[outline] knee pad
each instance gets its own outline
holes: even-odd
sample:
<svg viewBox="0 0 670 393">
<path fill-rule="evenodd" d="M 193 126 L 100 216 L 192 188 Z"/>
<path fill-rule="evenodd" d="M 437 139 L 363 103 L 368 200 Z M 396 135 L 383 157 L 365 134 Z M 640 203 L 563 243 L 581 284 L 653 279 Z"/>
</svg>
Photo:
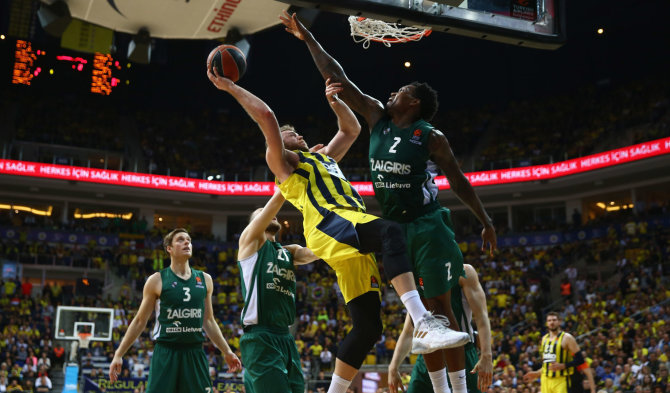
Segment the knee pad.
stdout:
<svg viewBox="0 0 670 393">
<path fill-rule="evenodd" d="M 401 274 L 412 271 L 411 265 L 407 253 L 406 240 L 402 228 L 396 222 L 389 222 L 382 231 L 382 256 L 386 277 L 390 280 Z"/>
<path fill-rule="evenodd" d="M 344 339 L 339 347 L 337 355 L 338 358 L 354 368 L 359 369 L 368 353 L 379 339 L 383 330 L 383 326 L 378 313 L 375 317 L 371 314 L 369 318 L 363 318 L 358 321 L 354 321 L 354 326 Z"/>
</svg>

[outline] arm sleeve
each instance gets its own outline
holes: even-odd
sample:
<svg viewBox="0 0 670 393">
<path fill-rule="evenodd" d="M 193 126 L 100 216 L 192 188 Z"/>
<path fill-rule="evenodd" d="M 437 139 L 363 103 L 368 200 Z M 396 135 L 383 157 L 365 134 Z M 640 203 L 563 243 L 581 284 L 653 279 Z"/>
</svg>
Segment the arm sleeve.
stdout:
<svg viewBox="0 0 670 393">
<path fill-rule="evenodd" d="M 573 355 L 573 360 L 565 364 L 566 368 L 575 367 L 581 366 L 585 361 L 584 357 L 583 356 L 582 351 L 579 351 Z"/>
</svg>

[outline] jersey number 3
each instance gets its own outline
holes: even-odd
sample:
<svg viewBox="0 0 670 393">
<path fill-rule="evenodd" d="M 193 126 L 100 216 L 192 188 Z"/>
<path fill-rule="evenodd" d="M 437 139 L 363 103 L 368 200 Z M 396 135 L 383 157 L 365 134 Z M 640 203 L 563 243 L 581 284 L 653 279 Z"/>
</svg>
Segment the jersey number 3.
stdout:
<svg viewBox="0 0 670 393">
<path fill-rule="evenodd" d="M 184 290 L 185 294 L 185 296 L 183 300 L 185 302 L 189 301 L 191 299 L 190 288 L 188 287 L 183 287 L 182 289 Z"/>
</svg>

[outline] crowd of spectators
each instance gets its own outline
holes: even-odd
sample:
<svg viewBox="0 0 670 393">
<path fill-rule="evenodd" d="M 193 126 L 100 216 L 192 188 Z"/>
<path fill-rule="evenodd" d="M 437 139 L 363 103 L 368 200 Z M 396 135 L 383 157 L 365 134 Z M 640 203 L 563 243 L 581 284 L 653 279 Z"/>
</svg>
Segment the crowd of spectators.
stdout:
<svg viewBox="0 0 670 393">
<path fill-rule="evenodd" d="M 670 230 L 658 228 L 651 231 L 638 223 L 632 227 L 624 220 L 612 226 L 606 237 L 587 242 L 569 243 L 543 248 L 521 247 L 504 248 L 492 257 L 482 255 L 475 242 L 460 243 L 466 261 L 477 268 L 487 295 L 493 336 L 496 373 L 491 393 L 538 392 L 539 384 L 525 385 L 520 377 L 524 372 L 539 366 L 538 344 L 544 323 L 543 315 L 549 308 L 560 310 L 565 320 L 565 329 L 575 335 L 592 361 L 597 383 L 608 393 L 660 387 L 667 393 L 668 331 L 667 323 L 670 319 L 669 288 Z M 0 356 L 6 364 L 8 385 L 15 379 L 25 389 L 50 370 L 25 365 L 32 359 L 47 358 L 52 365 L 61 364 L 65 356 L 62 342 L 52 340 L 54 310 L 57 305 L 75 305 L 115 308 L 113 343 L 93 342 L 82 362 L 90 375 L 107 372 L 93 368 L 90 356 L 110 358 L 137 307 L 144 278 L 167 263 L 160 247 L 141 249 L 127 241 L 118 248 L 90 247 L 91 251 L 124 280 L 117 299 L 113 301 L 98 294 L 85 296 L 74 286 L 62 286 L 56 280 L 36 293 L 29 281 L 19 282 L 5 280 L 0 291 L 0 331 L 3 335 Z M 333 274 L 324 262 L 318 262 L 300 268 L 297 275 L 297 294 L 298 320 L 294 327 L 305 374 L 309 379 L 319 380 L 332 369 L 340 339 L 352 327 Z M 233 348 L 238 349 L 242 328 L 238 320 L 242 304 L 235 246 L 222 244 L 213 251 L 196 247 L 191 261 L 194 267 L 208 271 L 214 278 L 215 291 L 214 310 L 223 332 Z M 403 308 L 393 292 L 384 285 L 382 318 L 385 328 L 384 334 L 365 361 L 378 364 L 388 363 L 404 321 Z M 139 377 L 146 375 L 152 346 L 148 328 L 126 356 L 125 375 Z M 225 371 L 223 364 L 212 344 L 205 344 L 213 378 Z M 570 288 L 557 302 L 551 296 L 551 277 L 564 277 Z M 0 257 L 12 260 L 11 245 L 3 239 L 0 245 Z M 621 274 L 617 285 L 612 285 L 611 270 Z M 628 372 L 625 376 L 620 376 L 617 366 Z M 609 378 L 615 372 L 620 378 Z M 0 365 L 0 383 L 3 376 Z"/>
<path fill-rule="evenodd" d="M 13 140 L 0 140 L 7 143 L 26 141 L 116 151 L 132 164 L 125 166 L 141 172 L 230 181 L 268 180 L 272 178 L 266 167 L 261 135 L 256 125 L 243 111 L 206 105 L 200 108 L 141 108 L 126 116 L 123 126 L 113 101 L 103 105 L 92 105 L 86 100 L 77 100 L 67 95 L 61 98 L 67 105 L 54 106 L 51 99 L 33 100 L 12 89 L 4 117 L 13 118 L 7 124 L 14 127 Z M 670 118 L 667 75 L 661 74 L 638 80 L 585 86 L 574 92 L 552 97 L 537 98 L 532 101 L 510 102 L 473 108 L 442 108 L 432 123 L 446 134 L 465 171 L 496 169 L 550 163 L 670 135 Z M 341 164 L 343 171 L 353 181 L 369 180 L 367 152 L 369 134 L 364 131 Z M 334 116 L 324 117 L 306 115 L 295 125 L 309 143 L 325 143 L 337 126 Z M 7 158 L 18 159 L 20 154 L 17 149 L 9 149 Z M 59 157 L 39 157 L 44 162 L 58 161 Z"/>
<path fill-rule="evenodd" d="M 70 146 L 100 150 L 123 152 L 124 146 L 123 133 L 116 110 L 101 102 L 102 97 L 91 96 L 89 100 L 81 100 L 78 96 L 58 93 L 58 105 L 54 105 L 53 99 L 47 96 L 43 99 L 35 99 L 34 95 L 23 94 L 13 89 L 12 103 L 4 109 L 16 108 L 13 118 L 15 128 L 14 139 L 18 141 L 25 141 L 45 144 Z"/>
<path fill-rule="evenodd" d="M 670 80 L 663 74 L 616 85 L 586 86 L 575 92 L 533 101 L 511 102 L 504 105 L 495 119 L 490 136 L 475 165 L 475 170 L 484 170 L 543 164 L 575 158 L 598 152 L 663 137 L 670 135 L 670 98 L 668 91 Z"/>
</svg>

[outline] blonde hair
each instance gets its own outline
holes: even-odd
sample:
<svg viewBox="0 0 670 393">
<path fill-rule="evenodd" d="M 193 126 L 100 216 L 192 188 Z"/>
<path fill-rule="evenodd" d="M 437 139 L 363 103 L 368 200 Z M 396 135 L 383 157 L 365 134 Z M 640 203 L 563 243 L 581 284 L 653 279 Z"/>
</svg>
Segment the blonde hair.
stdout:
<svg viewBox="0 0 670 393">
<path fill-rule="evenodd" d="M 287 124 L 285 124 L 281 126 L 279 130 L 281 132 L 279 133 L 286 131 L 294 131 L 295 133 L 295 128 L 293 125 Z"/>
</svg>

